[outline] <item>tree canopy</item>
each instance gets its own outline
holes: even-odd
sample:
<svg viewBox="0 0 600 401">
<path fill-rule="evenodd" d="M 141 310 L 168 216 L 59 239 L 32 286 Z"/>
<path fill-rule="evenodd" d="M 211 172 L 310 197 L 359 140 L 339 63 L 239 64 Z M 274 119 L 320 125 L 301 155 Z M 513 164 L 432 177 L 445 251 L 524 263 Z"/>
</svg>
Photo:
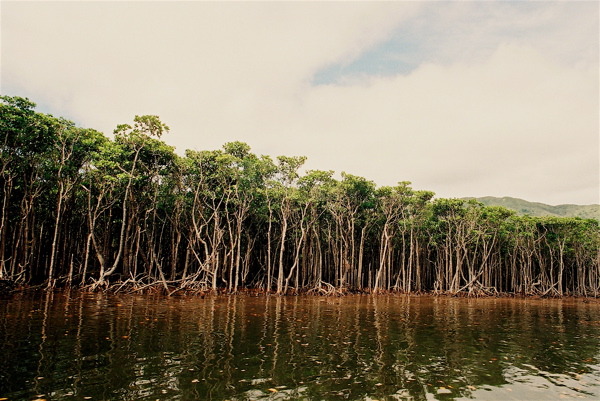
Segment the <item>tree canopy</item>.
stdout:
<svg viewBox="0 0 600 401">
<path fill-rule="evenodd" d="M 301 171 L 306 157 L 255 155 L 247 143 L 231 142 L 216 150 L 187 150 L 182 158 L 162 140 L 170 130 L 157 116 L 135 116 L 132 123 L 117 126 L 113 140 L 92 129 L 79 128 L 67 120 L 36 112 L 34 103 L 25 98 L 1 96 L 0 113 L 0 278 L 27 284 L 59 285 L 142 289 L 156 286 L 171 294 L 176 291 L 238 291 L 246 288 L 281 294 L 305 292 L 328 294 L 350 291 L 419 293 L 426 292 L 476 295 L 504 293 L 556 296 L 567 295 L 598 296 L 600 292 L 600 227 L 596 219 L 521 216 L 503 207 L 487 206 L 474 200 L 434 198 L 433 192 L 414 190 L 406 180 L 384 188 L 365 178 L 344 173 L 337 180 L 333 171 Z"/>
</svg>

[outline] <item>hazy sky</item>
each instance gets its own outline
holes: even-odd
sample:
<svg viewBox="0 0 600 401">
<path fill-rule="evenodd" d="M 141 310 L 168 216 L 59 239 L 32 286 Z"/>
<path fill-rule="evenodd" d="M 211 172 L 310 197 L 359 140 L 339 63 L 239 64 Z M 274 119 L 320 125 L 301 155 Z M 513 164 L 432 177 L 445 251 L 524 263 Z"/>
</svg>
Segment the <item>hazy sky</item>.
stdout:
<svg viewBox="0 0 600 401">
<path fill-rule="evenodd" d="M 28 97 L 38 104 L 38 110 L 71 119 L 78 124 L 110 134 L 117 124 L 130 122 L 135 114 L 157 114 L 172 130 L 162 138 L 181 154 L 186 149 L 215 149 L 232 140 L 246 141 L 256 154 L 308 156 L 306 167 L 361 175 L 383 186 L 411 180 L 414 188 L 431 190 L 444 197 L 483 196 L 512 196 L 548 203 L 599 203 L 599 5 L 598 1 L 572 2 L 193 2 L 10 2 L 1 1 L 1 93 Z"/>
</svg>

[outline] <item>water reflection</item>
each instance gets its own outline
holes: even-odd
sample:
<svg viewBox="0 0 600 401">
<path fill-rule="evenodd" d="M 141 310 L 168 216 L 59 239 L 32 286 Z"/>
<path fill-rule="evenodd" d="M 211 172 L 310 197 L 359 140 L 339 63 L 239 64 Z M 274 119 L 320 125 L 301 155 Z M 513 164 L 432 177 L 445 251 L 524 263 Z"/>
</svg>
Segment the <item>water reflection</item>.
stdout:
<svg viewBox="0 0 600 401">
<path fill-rule="evenodd" d="M 0 300 L 0 398 L 16 399 L 213 400 L 300 399 L 313 400 L 426 400 L 483 399 L 487 400 L 581 398 L 600 398 L 600 303 L 564 300 L 465 299 L 391 296 L 352 296 L 340 298 L 299 297 L 211 297 L 204 299 L 69 293 L 17 296 L 9 300 Z"/>
</svg>

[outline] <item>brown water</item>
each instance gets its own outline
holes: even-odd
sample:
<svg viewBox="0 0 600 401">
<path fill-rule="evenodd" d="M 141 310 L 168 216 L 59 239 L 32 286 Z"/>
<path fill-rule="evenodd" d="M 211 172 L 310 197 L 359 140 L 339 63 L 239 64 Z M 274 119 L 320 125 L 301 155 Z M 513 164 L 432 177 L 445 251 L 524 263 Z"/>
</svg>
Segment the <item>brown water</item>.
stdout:
<svg viewBox="0 0 600 401">
<path fill-rule="evenodd" d="M 22 295 L 0 300 L 0 399 L 19 400 L 358 400 L 523 400 L 600 399 L 600 303 L 569 300 L 477 299 L 389 296 L 351 296 L 339 298 L 222 296 L 203 299 L 195 298 L 69 293 Z"/>
</svg>

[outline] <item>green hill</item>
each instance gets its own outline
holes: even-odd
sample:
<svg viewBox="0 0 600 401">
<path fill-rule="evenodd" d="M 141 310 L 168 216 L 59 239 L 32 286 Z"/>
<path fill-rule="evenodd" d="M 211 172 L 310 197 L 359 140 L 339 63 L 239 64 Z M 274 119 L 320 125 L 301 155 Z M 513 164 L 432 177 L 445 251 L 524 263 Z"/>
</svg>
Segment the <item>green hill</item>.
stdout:
<svg viewBox="0 0 600 401">
<path fill-rule="evenodd" d="M 600 205 L 596 204 L 592 205 L 586 205 L 564 204 L 554 206 L 542 203 L 535 202 L 531 202 L 521 199 L 509 197 L 489 197 L 471 198 L 467 199 L 475 199 L 487 206 L 501 206 L 523 215 L 540 216 L 574 217 L 589 218 L 600 220 Z"/>
</svg>

